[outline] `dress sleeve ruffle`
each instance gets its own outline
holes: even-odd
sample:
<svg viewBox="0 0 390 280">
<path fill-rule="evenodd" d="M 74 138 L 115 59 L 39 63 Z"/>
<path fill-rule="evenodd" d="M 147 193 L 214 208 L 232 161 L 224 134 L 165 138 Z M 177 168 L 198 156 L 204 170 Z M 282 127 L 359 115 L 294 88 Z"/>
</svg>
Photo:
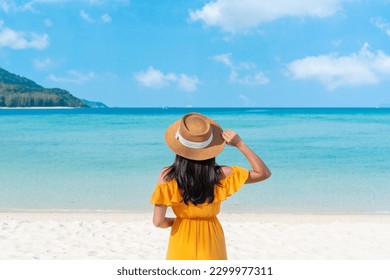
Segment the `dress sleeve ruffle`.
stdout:
<svg viewBox="0 0 390 280">
<path fill-rule="evenodd" d="M 182 201 L 182 197 L 179 192 L 176 181 L 173 180 L 173 181 L 157 184 L 151 198 L 150 203 L 155 204 L 160 204 L 168 206 L 172 206 L 172 204 L 178 204 Z"/>
<path fill-rule="evenodd" d="M 215 186 L 215 192 L 214 199 L 212 203 L 215 203 L 223 201 L 236 192 L 241 189 L 247 179 L 249 175 L 249 171 L 244 168 L 236 166 L 232 166 L 232 172 L 225 178 L 220 181 L 221 185 L 219 186 Z M 176 180 L 171 180 L 173 181 L 157 184 L 151 198 L 150 203 L 155 204 L 159 204 L 169 206 L 180 204 L 183 200 L 178 188 Z"/>
<path fill-rule="evenodd" d="M 247 169 L 240 167 L 236 166 L 232 166 L 232 172 L 227 177 L 220 181 L 221 182 L 221 186 L 216 186 L 215 189 L 215 195 L 213 203 L 214 202 L 218 202 L 226 200 L 227 198 L 242 188 L 249 175 L 249 171 Z"/>
</svg>

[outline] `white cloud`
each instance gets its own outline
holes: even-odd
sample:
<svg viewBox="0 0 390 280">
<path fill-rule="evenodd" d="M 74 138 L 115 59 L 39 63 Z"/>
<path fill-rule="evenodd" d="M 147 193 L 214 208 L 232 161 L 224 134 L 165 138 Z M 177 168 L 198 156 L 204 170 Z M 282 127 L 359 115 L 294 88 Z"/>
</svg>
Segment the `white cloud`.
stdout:
<svg viewBox="0 0 390 280">
<path fill-rule="evenodd" d="M 66 76 L 57 76 L 53 74 L 49 75 L 48 79 L 56 82 L 69 83 L 73 83 L 80 84 L 88 81 L 94 78 L 95 77 L 95 73 L 93 72 L 83 73 L 73 70 L 68 71 L 68 72 Z"/>
<path fill-rule="evenodd" d="M 13 10 L 13 4 L 14 6 L 13 2 L 5 0 L 0 0 L 0 6 L 2 10 L 6 13 L 8 13 L 12 8 Z"/>
<path fill-rule="evenodd" d="M 28 3 L 43 4 L 53 4 L 65 2 L 70 2 L 70 0 L 31 0 L 33 1 L 29 1 Z"/>
<path fill-rule="evenodd" d="M 53 62 L 52 61 L 50 58 L 46 58 L 42 59 L 36 59 L 33 61 L 34 65 L 35 68 L 39 69 L 43 69 L 48 67 L 52 65 Z"/>
<path fill-rule="evenodd" d="M 245 95 L 241 94 L 238 96 L 240 100 L 242 100 L 244 105 L 247 106 L 252 106 L 255 104 Z"/>
<path fill-rule="evenodd" d="M 174 74 L 165 74 L 158 70 L 153 68 L 154 67 L 149 67 L 148 70 L 139 72 L 134 75 L 135 79 L 144 86 L 146 87 L 153 88 L 161 88 L 165 86 L 171 81 L 175 79 Z"/>
<path fill-rule="evenodd" d="M 266 85 L 269 81 L 268 77 L 262 72 L 257 70 L 256 64 L 251 62 L 247 62 L 233 63 L 233 59 L 231 54 L 220 54 L 211 58 L 215 61 L 223 64 L 230 69 L 229 81 L 232 83 L 236 83 L 244 85 Z"/>
<path fill-rule="evenodd" d="M 98 21 L 91 17 L 85 10 L 81 10 L 79 14 L 81 15 L 79 16 L 87 22 L 92 23 L 97 23 Z M 107 24 L 110 23 L 111 23 L 112 19 L 107 13 L 104 13 L 100 18 L 102 22 Z"/>
<path fill-rule="evenodd" d="M 184 74 L 180 74 L 178 77 L 178 86 L 185 91 L 190 92 L 192 92 L 196 90 L 199 83 L 199 79 L 195 76 L 188 76 Z"/>
<path fill-rule="evenodd" d="M 96 6 L 102 5 L 104 2 L 105 1 L 99 0 L 86 0 L 86 1 L 89 5 Z"/>
<path fill-rule="evenodd" d="M 90 5 L 93 6 L 101 6 L 105 4 L 108 4 L 112 6 L 112 5 L 116 5 L 125 6 L 130 4 L 130 1 L 128 0 L 83 0 L 86 2 Z"/>
<path fill-rule="evenodd" d="M 14 4 L 13 6 L 13 10 L 16 12 L 21 11 L 25 11 L 38 12 L 37 8 L 36 7 L 37 5 L 54 4 L 66 2 L 70 2 L 70 0 L 30 0 L 32 1 L 28 1 L 23 4 L 18 4 L 20 5 Z M 12 2 L 16 3 L 13 1 L 12 1 Z"/>
<path fill-rule="evenodd" d="M 214 60 L 223 64 L 231 68 L 233 68 L 232 58 L 231 54 L 219 54 L 221 55 L 217 55 L 213 57 Z"/>
<path fill-rule="evenodd" d="M 243 0 L 239 1 L 233 0 L 216 0 L 206 4 L 200 9 L 194 11 L 190 11 L 190 19 L 194 21 L 201 21 L 207 26 L 216 26 L 227 32 L 244 32 L 263 23 L 270 22 L 285 17 L 317 17 L 321 18 L 330 16 L 337 12 L 340 8 L 342 0 L 275 0 L 271 1 L 267 0 Z"/>
<path fill-rule="evenodd" d="M 389 36 L 390 36 L 390 23 L 383 19 L 379 17 L 377 18 L 373 18 L 371 19 L 371 23 L 372 23 L 378 28 L 384 32 Z"/>
<path fill-rule="evenodd" d="M 241 84 L 248 85 L 264 85 L 268 83 L 269 81 L 269 80 L 265 75 L 265 74 L 261 72 L 257 72 L 252 75 L 247 75 L 242 78 L 237 78 L 235 81 Z"/>
<path fill-rule="evenodd" d="M 190 92 L 197 90 L 197 87 L 199 83 L 199 79 L 195 76 L 189 76 L 185 74 L 181 74 L 169 73 L 165 74 L 159 70 L 152 67 L 148 67 L 147 71 L 141 71 L 134 74 L 134 78 L 143 86 L 145 87 L 157 89 L 168 86 L 172 84 L 176 84 L 179 88 L 185 91 Z"/>
<path fill-rule="evenodd" d="M 390 78 L 390 56 L 379 50 L 375 52 L 370 52 L 368 43 L 365 43 L 359 52 L 344 56 L 340 56 L 333 54 L 305 57 L 307 58 L 296 60 L 287 65 L 288 72 L 287 73 L 292 79 L 299 80 L 316 80 L 322 83 L 329 89 L 334 89 L 343 86 L 357 86 L 367 84 L 375 84 L 386 78 Z"/>
<path fill-rule="evenodd" d="M 104 23 L 111 23 L 112 19 L 107 13 L 106 13 L 102 15 L 101 18 Z"/>
<path fill-rule="evenodd" d="M 79 12 L 81 18 L 90 23 L 93 23 L 94 21 L 88 13 L 83 10 L 81 10 L 80 13 Z"/>
<path fill-rule="evenodd" d="M 25 4 L 21 5 L 19 5 L 13 0 L 0 0 L 0 7 L 3 12 L 8 13 L 16 11 L 24 10 L 24 8 L 23 8 Z"/>
<path fill-rule="evenodd" d="M 16 31 L 4 26 L 4 22 L 0 21 L 0 47 L 8 47 L 12 49 L 23 49 L 34 48 L 40 50 L 45 49 L 49 44 L 49 36 L 46 34 L 40 35 L 33 32 L 26 32 Z"/>
<path fill-rule="evenodd" d="M 6 13 L 13 12 L 20 12 L 31 11 L 29 12 L 39 13 L 39 6 L 46 5 L 54 5 L 59 3 L 72 4 L 76 2 L 81 2 L 89 4 L 91 6 L 95 6 L 110 5 L 110 7 L 115 6 L 124 6 L 129 5 L 129 0 L 84 0 L 80 1 L 70 0 L 32 0 L 28 1 L 24 0 L 25 1 L 7 0 L 0 0 L 0 10 L 2 10 Z"/>
<path fill-rule="evenodd" d="M 53 25 L 53 23 L 51 19 L 47 18 L 44 20 L 44 25 L 47 27 L 52 27 Z"/>
</svg>

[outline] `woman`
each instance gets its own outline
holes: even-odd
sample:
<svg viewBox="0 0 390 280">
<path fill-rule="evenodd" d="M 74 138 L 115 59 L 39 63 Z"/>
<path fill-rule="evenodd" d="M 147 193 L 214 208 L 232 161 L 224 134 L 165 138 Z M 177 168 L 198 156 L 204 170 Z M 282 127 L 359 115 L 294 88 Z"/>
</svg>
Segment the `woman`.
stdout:
<svg viewBox="0 0 390 280">
<path fill-rule="evenodd" d="M 233 130 L 223 130 L 216 122 L 198 113 L 189 113 L 166 129 L 165 140 L 168 146 L 176 155 L 176 159 L 172 165 L 162 170 L 156 187 L 151 199 L 151 203 L 155 204 L 153 220 L 154 225 L 161 228 L 172 227 L 166 258 L 179 260 L 190 259 L 227 259 L 225 240 L 223 230 L 216 216 L 219 212 L 221 202 L 241 188 L 243 184 L 255 183 L 266 179 L 272 175 L 264 163 L 241 139 Z M 245 156 L 253 170 L 249 170 L 236 166 L 218 166 L 215 161 L 215 157 L 223 150 L 225 143 L 235 147 Z M 171 206 L 176 218 L 166 217 L 167 206 Z"/>
</svg>

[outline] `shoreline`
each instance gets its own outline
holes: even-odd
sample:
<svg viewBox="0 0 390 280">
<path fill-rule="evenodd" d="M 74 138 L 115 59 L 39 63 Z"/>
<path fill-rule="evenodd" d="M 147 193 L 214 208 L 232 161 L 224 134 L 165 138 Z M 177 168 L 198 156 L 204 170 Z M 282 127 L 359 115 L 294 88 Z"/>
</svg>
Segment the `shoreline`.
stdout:
<svg viewBox="0 0 390 280">
<path fill-rule="evenodd" d="M 378 109 L 386 109 L 386 110 L 390 109 L 390 106 L 388 107 L 373 106 L 369 107 L 207 107 L 209 106 L 203 107 L 170 107 L 158 106 L 150 107 L 146 106 L 128 107 L 120 107 L 116 106 L 108 107 L 81 107 L 59 106 L 38 106 L 36 107 L 0 107 L 0 109 L 48 109 L 52 108 L 59 109 L 63 108 L 65 109 L 70 108 L 103 109 L 134 109 L 141 110 L 146 109 L 169 110 L 204 110 L 202 109 L 209 110 L 218 109 L 225 110 L 253 110 L 257 111 L 270 110 L 327 110 L 354 110 L 359 109 L 364 110 L 369 109 L 367 110 Z"/>
</svg>

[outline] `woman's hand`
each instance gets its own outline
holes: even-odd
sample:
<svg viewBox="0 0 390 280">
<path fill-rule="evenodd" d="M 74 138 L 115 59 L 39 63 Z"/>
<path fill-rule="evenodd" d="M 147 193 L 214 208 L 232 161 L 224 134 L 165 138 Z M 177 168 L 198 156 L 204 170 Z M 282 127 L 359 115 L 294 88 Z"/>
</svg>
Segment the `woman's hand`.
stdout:
<svg viewBox="0 0 390 280">
<path fill-rule="evenodd" d="M 227 144 L 238 148 L 240 146 L 244 144 L 244 143 L 240 137 L 237 133 L 230 129 L 228 129 L 222 132 L 222 136 L 225 141 Z"/>
</svg>

